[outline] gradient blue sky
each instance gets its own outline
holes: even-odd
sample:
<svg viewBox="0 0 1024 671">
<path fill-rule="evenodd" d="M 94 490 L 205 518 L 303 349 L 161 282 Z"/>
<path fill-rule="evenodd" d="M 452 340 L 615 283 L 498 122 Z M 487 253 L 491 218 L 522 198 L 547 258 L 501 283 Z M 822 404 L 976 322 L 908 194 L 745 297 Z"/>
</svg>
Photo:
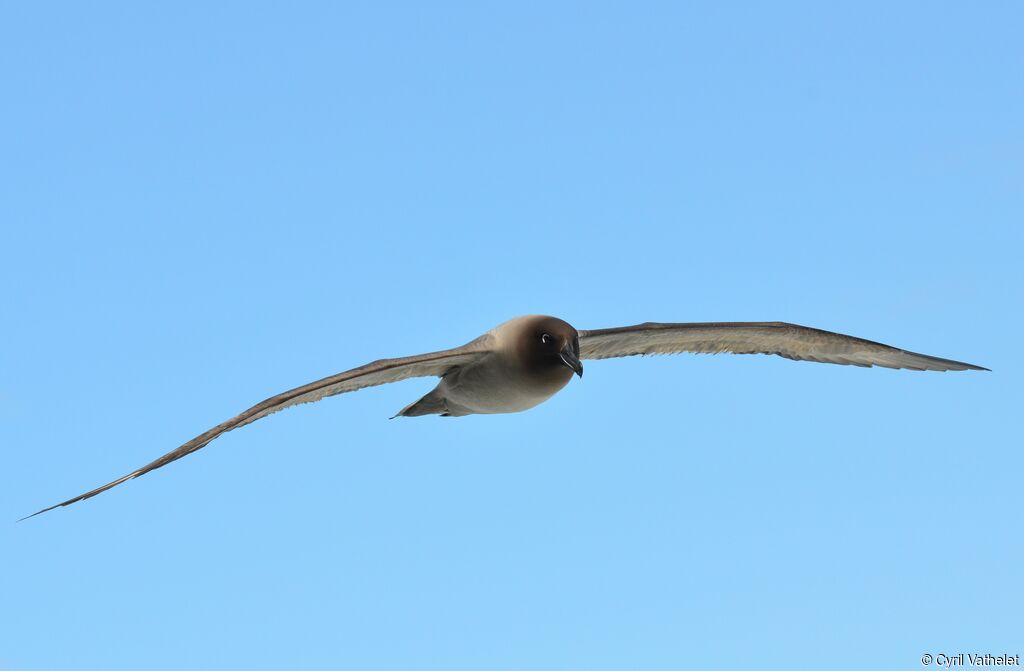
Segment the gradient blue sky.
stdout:
<svg viewBox="0 0 1024 671">
<path fill-rule="evenodd" d="M 1024 169 L 1024 13 L 1019 2 L 929 3 L 406 3 L 6 3 L 0 12 L 0 285 L 4 344 L 0 350 L 0 670 L 441 669 L 919 668 L 923 652 L 1024 652 L 1020 354 Z M 548 404 L 519 415 L 386 421 L 434 383 L 418 379 L 293 409 L 227 435 L 199 453 L 90 501 L 15 525 L 16 518 L 124 474 L 271 394 L 373 359 L 456 346 L 515 314 L 554 313 L 585 329 L 647 321 L 790 320 L 993 367 L 994 373 L 931 374 L 795 363 L 773 357 L 686 356 L 597 362 Z"/>
</svg>

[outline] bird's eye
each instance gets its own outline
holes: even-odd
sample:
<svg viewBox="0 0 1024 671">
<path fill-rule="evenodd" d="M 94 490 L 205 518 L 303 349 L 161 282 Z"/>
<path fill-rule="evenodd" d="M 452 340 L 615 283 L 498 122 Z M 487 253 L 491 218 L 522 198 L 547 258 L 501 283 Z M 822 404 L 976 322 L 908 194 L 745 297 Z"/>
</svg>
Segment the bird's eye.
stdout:
<svg viewBox="0 0 1024 671">
<path fill-rule="evenodd" d="M 543 333 L 541 336 L 541 341 L 543 344 L 547 344 L 551 341 L 551 337 L 548 333 Z"/>
</svg>

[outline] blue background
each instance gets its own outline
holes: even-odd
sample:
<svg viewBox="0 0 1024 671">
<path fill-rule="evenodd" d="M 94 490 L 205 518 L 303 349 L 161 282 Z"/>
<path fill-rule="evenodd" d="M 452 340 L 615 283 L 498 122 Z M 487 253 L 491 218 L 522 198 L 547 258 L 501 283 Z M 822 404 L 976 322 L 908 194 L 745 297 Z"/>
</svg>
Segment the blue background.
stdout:
<svg viewBox="0 0 1024 671">
<path fill-rule="evenodd" d="M 1020 419 L 1024 101 L 1020 3 L 896 3 L 166 3 L 5 3 L 0 18 L 0 321 L 0 514 L 0 669 L 440 669 L 919 668 L 923 652 L 1024 652 Z M 686 356 L 594 362 L 552 401 L 521 415 L 386 421 L 435 382 L 418 379 L 298 407 L 225 436 L 201 452 L 95 499 L 15 525 L 14 519 L 124 474 L 271 394 L 373 359 L 457 346 L 512 315 L 553 313 L 584 329 L 648 321 L 789 320 L 991 367 L 994 373 L 920 373 L 795 363 L 774 357 Z"/>
</svg>

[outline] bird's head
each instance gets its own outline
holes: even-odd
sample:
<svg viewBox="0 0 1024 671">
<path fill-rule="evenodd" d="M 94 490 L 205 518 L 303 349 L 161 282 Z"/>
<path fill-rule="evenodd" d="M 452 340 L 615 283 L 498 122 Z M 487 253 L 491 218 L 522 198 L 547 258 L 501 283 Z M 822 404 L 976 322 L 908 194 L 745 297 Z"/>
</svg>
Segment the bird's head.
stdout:
<svg viewBox="0 0 1024 671">
<path fill-rule="evenodd" d="M 567 369 L 582 377 L 583 367 L 580 360 L 579 339 L 576 329 L 563 320 L 548 316 L 533 316 L 523 320 L 519 334 L 521 352 L 532 369 L 542 373 L 559 374 Z"/>
</svg>

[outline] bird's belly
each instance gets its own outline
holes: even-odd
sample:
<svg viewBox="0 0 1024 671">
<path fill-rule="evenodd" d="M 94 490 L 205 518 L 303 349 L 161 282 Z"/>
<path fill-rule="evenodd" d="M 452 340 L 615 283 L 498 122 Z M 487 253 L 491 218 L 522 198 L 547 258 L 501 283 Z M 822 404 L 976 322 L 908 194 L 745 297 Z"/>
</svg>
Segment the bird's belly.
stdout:
<svg viewBox="0 0 1024 671">
<path fill-rule="evenodd" d="M 444 396 L 450 407 L 454 405 L 466 410 L 470 413 L 487 414 L 512 413 L 527 410 L 547 400 L 565 386 L 573 373 L 567 369 L 568 375 L 552 380 L 540 380 L 522 377 L 501 369 L 483 367 L 479 369 L 464 369 L 453 379 L 446 378 L 442 383 L 444 390 Z"/>
<path fill-rule="evenodd" d="M 492 414 L 520 412 L 531 408 L 545 401 L 553 394 L 543 395 L 520 393 L 510 393 L 504 390 L 482 389 L 467 393 L 465 389 L 449 392 L 445 397 L 450 406 L 454 406 L 477 414 Z"/>
</svg>

